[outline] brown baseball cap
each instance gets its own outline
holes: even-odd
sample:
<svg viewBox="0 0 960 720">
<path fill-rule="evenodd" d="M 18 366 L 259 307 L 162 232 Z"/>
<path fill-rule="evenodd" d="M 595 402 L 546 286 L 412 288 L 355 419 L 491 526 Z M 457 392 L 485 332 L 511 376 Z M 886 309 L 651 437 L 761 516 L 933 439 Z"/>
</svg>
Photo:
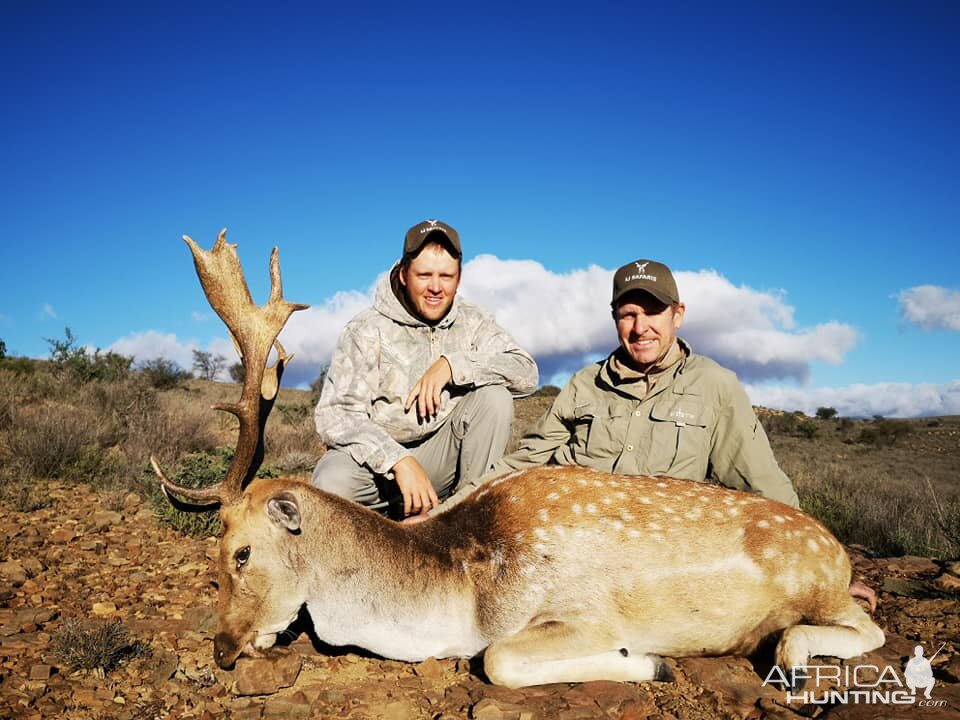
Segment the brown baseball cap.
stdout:
<svg viewBox="0 0 960 720">
<path fill-rule="evenodd" d="M 407 258 L 418 253 L 428 240 L 439 240 L 447 245 L 455 257 L 459 258 L 462 254 L 459 236 L 456 230 L 445 223 L 437 220 L 426 220 L 412 227 L 407 231 L 405 236 L 403 257 Z"/>
<path fill-rule="evenodd" d="M 672 273 L 666 265 L 652 260 L 640 259 L 621 267 L 616 271 L 613 281 L 613 294 L 611 304 L 615 305 L 622 296 L 631 291 L 643 291 L 652 295 L 661 301 L 670 305 L 679 303 L 679 295 L 676 283 Z"/>
</svg>

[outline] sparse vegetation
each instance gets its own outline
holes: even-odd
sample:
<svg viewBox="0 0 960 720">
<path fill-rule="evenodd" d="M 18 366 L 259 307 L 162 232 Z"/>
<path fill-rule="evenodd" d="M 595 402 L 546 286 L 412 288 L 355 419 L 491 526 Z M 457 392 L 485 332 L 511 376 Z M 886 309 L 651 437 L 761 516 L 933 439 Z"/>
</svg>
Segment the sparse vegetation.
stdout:
<svg viewBox="0 0 960 720">
<path fill-rule="evenodd" d="M 69 618 L 64 620 L 61 627 L 51 638 L 51 649 L 57 658 L 72 669 L 94 670 L 101 674 L 108 673 L 126 660 L 150 655 L 150 646 L 138 640 L 133 639 L 120 620 L 101 620 L 87 623 L 77 618 Z"/>
<path fill-rule="evenodd" d="M 881 446 L 892 446 L 913 431 L 913 427 L 908 421 L 887 419 L 881 417 L 876 419 L 867 426 L 862 428 L 856 438 L 856 442 L 863 444 Z"/>
<path fill-rule="evenodd" d="M 838 413 L 836 409 L 832 407 L 818 407 L 816 411 L 815 416 L 819 419 L 828 420 L 836 417 Z"/>
</svg>

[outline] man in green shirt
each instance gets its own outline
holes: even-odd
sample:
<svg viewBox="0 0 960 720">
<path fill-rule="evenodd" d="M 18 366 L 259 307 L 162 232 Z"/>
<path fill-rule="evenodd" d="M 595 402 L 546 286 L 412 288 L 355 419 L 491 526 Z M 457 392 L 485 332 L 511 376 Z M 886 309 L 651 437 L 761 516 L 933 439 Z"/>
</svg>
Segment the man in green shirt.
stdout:
<svg viewBox="0 0 960 720">
<path fill-rule="evenodd" d="M 734 373 L 710 359 L 693 353 L 688 343 L 676 336 L 685 313 L 672 272 L 662 263 L 641 259 L 619 268 L 614 276 L 611 308 L 620 344 L 608 357 L 577 372 L 558 395 L 550 409 L 522 440 L 518 450 L 496 462 L 493 473 L 485 475 L 476 484 L 504 471 L 546 464 L 579 465 L 625 475 L 660 475 L 715 483 L 761 494 L 796 508 L 800 504 L 791 482 L 777 464 L 764 431 L 745 392 Z M 462 488 L 446 505 L 453 505 L 476 486 Z"/>
</svg>

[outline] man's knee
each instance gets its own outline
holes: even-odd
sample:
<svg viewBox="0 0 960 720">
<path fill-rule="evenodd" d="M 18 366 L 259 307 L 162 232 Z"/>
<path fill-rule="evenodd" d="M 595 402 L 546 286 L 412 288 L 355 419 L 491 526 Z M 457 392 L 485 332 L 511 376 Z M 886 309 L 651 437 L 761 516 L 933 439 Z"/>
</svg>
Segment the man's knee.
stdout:
<svg viewBox="0 0 960 720">
<path fill-rule="evenodd" d="M 472 393 L 475 397 L 476 406 L 472 414 L 476 417 L 489 418 L 498 422 L 508 423 L 512 422 L 514 409 L 513 397 L 507 388 L 502 385 L 489 385 L 478 388 Z"/>
<path fill-rule="evenodd" d="M 315 467 L 311 481 L 314 486 L 329 493 L 363 504 L 376 503 L 376 490 L 371 473 L 356 463 L 350 455 L 339 450 L 331 449 L 322 456 Z"/>
</svg>

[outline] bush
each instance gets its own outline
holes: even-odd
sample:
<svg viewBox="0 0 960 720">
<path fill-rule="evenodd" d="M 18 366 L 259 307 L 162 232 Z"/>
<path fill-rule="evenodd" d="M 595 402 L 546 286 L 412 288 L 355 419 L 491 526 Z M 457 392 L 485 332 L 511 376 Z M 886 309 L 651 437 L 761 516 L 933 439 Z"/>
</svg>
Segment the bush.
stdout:
<svg viewBox="0 0 960 720">
<path fill-rule="evenodd" d="M 230 378 L 237 384 L 244 384 L 246 372 L 242 362 L 237 362 L 230 366 L 229 371 Z"/>
<path fill-rule="evenodd" d="M 533 393 L 532 397 L 555 397 L 562 391 L 557 385 L 542 385 L 538 390 Z"/>
<path fill-rule="evenodd" d="M 867 445 L 890 447 L 894 445 L 897 441 L 913 432 L 913 427 L 908 421 L 886 419 L 881 417 L 873 421 L 869 426 L 862 429 L 857 437 L 856 442 Z"/>
<path fill-rule="evenodd" d="M 148 645 L 132 639 L 120 620 L 102 620 L 87 624 L 76 618 L 67 618 L 62 624 L 61 628 L 51 637 L 51 647 L 53 654 L 72 669 L 96 670 L 102 674 L 109 672 L 126 660 L 149 655 L 151 651 Z"/>
<path fill-rule="evenodd" d="M 92 409 L 45 401 L 33 406 L 21 407 L 16 410 L 15 425 L 9 436 L 10 449 L 21 463 L 25 474 L 40 477 L 56 477 L 66 467 L 77 460 L 84 446 L 98 446 L 98 417 Z"/>
<path fill-rule="evenodd" d="M 22 375 L 30 374 L 36 371 L 38 367 L 42 365 L 43 361 L 39 361 L 24 357 L 17 356 L 7 357 L 0 360 L 0 368 Z"/>
<path fill-rule="evenodd" d="M 819 428 L 816 423 L 806 417 L 799 411 L 795 413 L 765 413 L 762 424 L 765 430 L 771 435 L 775 434 L 812 439 L 816 438 L 819 433 Z"/>
<path fill-rule="evenodd" d="M 220 530 L 219 513 L 217 509 L 205 510 L 181 510 L 174 506 L 163 493 L 151 467 L 147 467 L 143 472 L 151 479 L 149 495 L 153 506 L 161 521 L 186 534 L 202 537 L 219 535 Z M 208 487 L 222 481 L 233 456 L 233 450 L 229 448 L 220 448 L 213 452 L 191 453 L 183 459 L 177 471 L 170 479 L 177 484 L 192 488 Z"/>
<path fill-rule="evenodd" d="M 78 345 L 78 341 L 70 328 L 66 326 L 64 340 L 44 338 L 50 347 L 51 362 L 61 376 L 69 375 L 82 383 L 94 380 L 107 381 L 115 381 L 124 378 L 129 374 L 133 359 L 111 351 L 102 354 L 100 348 L 91 353 Z"/>
<path fill-rule="evenodd" d="M 191 377 L 190 373 L 182 369 L 176 362 L 162 358 L 157 358 L 144 361 L 139 364 L 138 369 L 151 387 L 158 389 L 170 389 L 178 386 L 183 382 Z"/>
<path fill-rule="evenodd" d="M 816 411 L 815 416 L 819 419 L 829 420 L 837 416 L 838 413 L 836 409 L 832 407 L 818 407 Z"/>
</svg>

